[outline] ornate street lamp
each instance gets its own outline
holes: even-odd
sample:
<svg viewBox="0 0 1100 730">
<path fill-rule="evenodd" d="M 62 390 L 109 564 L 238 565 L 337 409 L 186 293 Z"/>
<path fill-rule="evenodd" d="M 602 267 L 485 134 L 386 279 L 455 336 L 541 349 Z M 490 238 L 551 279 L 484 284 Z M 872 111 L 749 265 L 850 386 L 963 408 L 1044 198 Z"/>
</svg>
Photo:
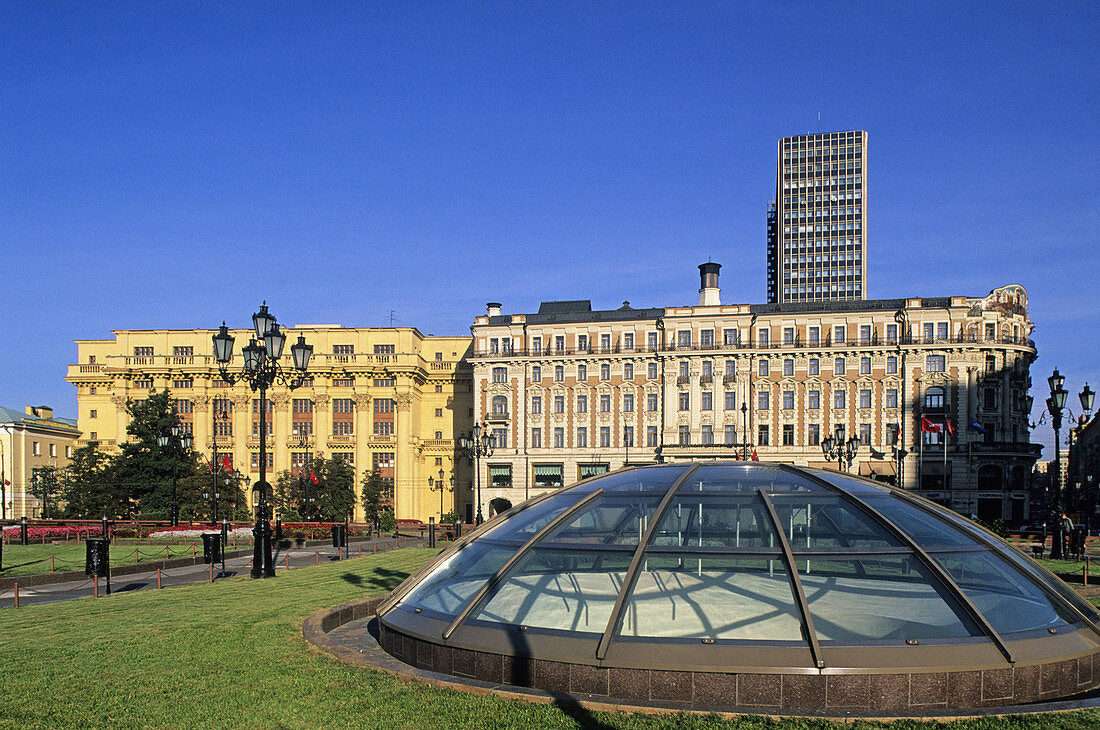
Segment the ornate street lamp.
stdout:
<svg viewBox="0 0 1100 730">
<path fill-rule="evenodd" d="M 860 440 L 854 436 L 844 441 L 843 432 L 839 427 L 835 436 L 830 436 L 824 439 L 821 445 L 823 454 L 827 461 L 837 460 L 839 469 L 847 472 L 852 464 L 860 446 Z"/>
<path fill-rule="evenodd" d="M 171 443 L 173 450 L 172 504 L 170 515 L 170 523 L 173 527 L 178 526 L 179 509 L 177 495 L 178 464 L 184 453 L 190 450 L 192 443 L 192 435 L 184 430 L 183 426 L 177 423 L 171 427 L 171 435 L 163 434 L 157 437 L 157 443 L 160 448 L 167 448 Z"/>
<path fill-rule="evenodd" d="M 434 479 L 430 475 L 428 479 L 428 484 L 430 491 L 440 491 L 440 522 L 442 522 L 444 511 L 444 493 L 447 487 L 444 480 L 445 476 L 444 470 L 440 467 L 438 474 L 438 479 Z"/>
<path fill-rule="evenodd" d="M 211 489 L 213 494 L 218 494 L 218 482 L 217 478 L 218 464 L 217 438 L 219 421 L 226 424 L 230 419 L 230 414 L 228 409 L 224 408 L 218 408 L 215 406 L 212 413 L 213 427 L 211 467 L 212 475 L 212 484 Z M 211 521 L 211 525 L 217 525 L 217 496 L 215 496 L 212 504 Z"/>
<path fill-rule="evenodd" d="M 481 498 L 480 493 L 480 471 L 479 462 L 482 457 L 492 457 L 495 446 L 495 438 L 489 433 L 487 424 L 483 425 L 475 423 L 472 432 L 462 435 L 459 440 L 459 446 L 464 455 L 473 462 L 475 473 L 475 498 L 477 505 L 475 523 L 479 525 L 483 522 Z"/>
<path fill-rule="evenodd" d="M 1056 368 L 1048 379 L 1050 395 L 1046 402 L 1048 414 L 1050 414 L 1055 435 L 1054 487 L 1053 504 L 1057 513 L 1055 520 L 1054 542 L 1051 553 L 1051 559 L 1062 559 L 1064 554 L 1064 544 L 1065 536 L 1062 516 L 1064 509 L 1062 502 L 1062 488 L 1060 468 L 1060 430 L 1062 423 L 1062 412 L 1065 407 L 1068 392 L 1063 388 L 1064 378 Z"/>
<path fill-rule="evenodd" d="M 740 409 L 742 416 L 742 446 L 741 461 L 749 461 L 749 443 L 747 425 L 747 416 L 748 408 L 744 400 Z"/>
<path fill-rule="evenodd" d="M 283 370 L 279 363 L 286 338 L 264 302 L 259 311 L 252 316 L 255 336 L 242 350 L 243 370 L 238 373 L 230 373 L 228 367 L 232 359 L 234 339 L 229 333 L 224 322 L 212 339 L 215 358 L 219 365 L 220 376 L 226 383 L 247 382 L 252 390 L 259 392 L 259 473 L 259 500 L 254 531 L 254 555 L 251 578 L 274 577 L 267 498 L 268 486 L 266 482 L 267 446 L 266 390 L 277 382 L 292 390 L 303 385 L 314 346 L 306 344 L 304 336 L 299 335 L 297 343 L 290 348 L 295 370 L 293 374 Z"/>
</svg>

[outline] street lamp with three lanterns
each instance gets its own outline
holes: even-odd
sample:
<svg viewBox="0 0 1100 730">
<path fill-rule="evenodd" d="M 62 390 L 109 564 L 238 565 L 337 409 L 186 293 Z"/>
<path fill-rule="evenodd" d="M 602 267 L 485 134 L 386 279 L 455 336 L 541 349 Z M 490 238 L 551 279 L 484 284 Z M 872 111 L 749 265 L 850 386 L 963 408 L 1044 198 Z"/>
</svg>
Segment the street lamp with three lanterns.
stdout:
<svg viewBox="0 0 1100 730">
<path fill-rule="evenodd" d="M 821 444 L 823 454 L 827 461 L 837 460 L 839 469 L 848 472 L 858 451 L 860 444 L 859 438 L 853 436 L 845 441 L 843 435 L 843 430 L 838 427 L 835 436 L 826 437 Z"/>
<path fill-rule="evenodd" d="M 183 455 L 191 449 L 192 443 L 192 436 L 181 424 L 177 423 L 171 427 L 171 435 L 163 434 L 157 437 L 157 444 L 162 450 L 172 444 L 175 450 L 173 464 L 172 493 L 172 502 L 170 518 L 170 522 L 173 527 L 178 526 L 179 514 L 177 491 L 178 464 Z"/>
<path fill-rule="evenodd" d="M 475 473 L 475 499 L 477 504 L 476 511 L 475 524 L 479 525 L 483 522 L 482 507 L 480 493 L 480 470 L 479 463 L 481 458 L 492 457 L 495 446 L 495 438 L 488 432 L 488 425 L 475 424 L 472 431 L 460 437 L 459 445 L 464 455 L 473 462 Z"/>
<path fill-rule="evenodd" d="M 286 338 L 264 302 L 259 311 L 252 316 L 255 335 L 242 349 L 243 369 L 240 373 L 230 373 L 228 367 L 233 355 L 234 336 L 230 335 L 224 322 L 212 339 L 215 359 L 218 363 L 221 378 L 228 383 L 247 382 L 252 390 L 259 392 L 259 481 L 257 485 L 259 496 L 254 531 L 254 556 L 251 574 L 253 578 L 274 577 L 267 498 L 269 487 L 266 482 L 267 446 L 266 390 L 277 382 L 292 390 L 304 384 L 313 346 L 306 343 L 304 336 L 299 335 L 297 343 L 290 347 L 295 373 L 286 372 L 279 364 Z"/>
</svg>

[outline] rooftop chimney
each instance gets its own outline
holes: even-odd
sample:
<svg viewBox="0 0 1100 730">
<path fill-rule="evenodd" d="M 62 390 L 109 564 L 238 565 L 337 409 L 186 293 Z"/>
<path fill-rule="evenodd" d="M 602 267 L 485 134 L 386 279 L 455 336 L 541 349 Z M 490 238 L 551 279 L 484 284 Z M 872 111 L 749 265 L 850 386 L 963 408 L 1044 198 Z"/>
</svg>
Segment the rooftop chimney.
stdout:
<svg viewBox="0 0 1100 730">
<path fill-rule="evenodd" d="M 487 303 L 487 313 L 489 317 L 500 316 L 502 304 L 495 302 Z"/>
<path fill-rule="evenodd" d="M 720 305 L 720 291 L 718 283 L 720 264 L 709 262 L 704 264 L 699 265 L 701 286 L 699 306 L 716 306 Z"/>
</svg>

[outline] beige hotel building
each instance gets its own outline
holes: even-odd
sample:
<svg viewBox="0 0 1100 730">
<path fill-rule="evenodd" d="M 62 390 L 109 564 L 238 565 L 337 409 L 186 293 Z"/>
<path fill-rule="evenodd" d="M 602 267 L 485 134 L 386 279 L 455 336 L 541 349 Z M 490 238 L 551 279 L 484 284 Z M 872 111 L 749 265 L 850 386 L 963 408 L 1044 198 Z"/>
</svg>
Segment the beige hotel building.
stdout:
<svg viewBox="0 0 1100 730">
<path fill-rule="evenodd" d="M 1028 476 L 1041 447 L 1032 444 L 1020 400 L 1030 386 L 1029 367 L 1036 357 L 1024 288 L 1012 284 L 984 295 L 876 300 L 721 304 L 717 264 L 703 264 L 698 306 L 593 310 L 588 301 L 544 302 L 535 314 L 504 314 L 495 302 L 473 324 L 474 415 L 496 435 L 496 452 L 481 462 L 482 504 L 485 515 L 550 489 L 623 466 L 694 459 L 730 459 L 755 451 L 759 459 L 837 470 L 838 462 L 824 458 L 821 443 L 830 434 L 861 440 L 849 472 L 897 483 L 965 514 L 1014 522 L 1026 521 Z M 940 433 L 922 431 L 923 420 L 941 427 Z"/>
<path fill-rule="evenodd" d="M 357 498 L 364 475 L 376 469 L 393 482 L 392 504 L 399 519 L 438 519 L 441 512 L 469 509 L 471 470 L 465 462 L 456 465 L 456 435 L 472 426 L 472 380 L 467 358 L 470 337 L 426 337 L 414 328 L 347 328 L 336 325 L 306 325 L 283 329 L 291 343 L 301 334 L 315 348 L 304 386 L 291 391 L 278 383 L 268 390 L 268 478 L 272 483 L 283 470 L 299 474 L 312 456 L 342 458 L 356 469 Z M 242 489 L 251 497 L 251 486 L 259 479 L 259 396 L 243 381 L 232 386 L 221 379 L 212 351 L 212 330 L 115 330 L 111 339 L 77 341 L 78 363 L 69 366 L 67 380 L 77 388 L 80 446 L 94 441 L 107 450 L 116 450 L 125 439 L 129 419 L 126 404 L 167 388 L 184 426 L 193 433 L 194 449 L 210 460 L 216 441 L 219 463 L 227 453 L 235 469 L 243 474 Z M 232 330 L 237 347 L 230 371 L 241 372 L 241 348 L 255 334 L 250 330 Z M 282 367 L 293 371 L 288 347 Z M 445 473 L 443 492 L 437 490 L 439 470 Z M 363 518 L 358 503 L 355 518 Z M 458 491 L 449 487 L 453 476 Z"/>
</svg>

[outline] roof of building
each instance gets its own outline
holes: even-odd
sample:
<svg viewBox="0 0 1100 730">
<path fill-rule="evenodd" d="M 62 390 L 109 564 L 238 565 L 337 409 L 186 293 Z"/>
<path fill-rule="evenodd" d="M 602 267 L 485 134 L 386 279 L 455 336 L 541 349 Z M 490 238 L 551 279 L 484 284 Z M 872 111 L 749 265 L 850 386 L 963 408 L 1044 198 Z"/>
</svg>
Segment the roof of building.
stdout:
<svg viewBox="0 0 1100 730">
<path fill-rule="evenodd" d="M 77 420 L 57 417 L 44 418 L 6 407 L 0 406 L 0 424 L 14 424 L 32 427 L 58 429 L 77 432 Z"/>
</svg>

